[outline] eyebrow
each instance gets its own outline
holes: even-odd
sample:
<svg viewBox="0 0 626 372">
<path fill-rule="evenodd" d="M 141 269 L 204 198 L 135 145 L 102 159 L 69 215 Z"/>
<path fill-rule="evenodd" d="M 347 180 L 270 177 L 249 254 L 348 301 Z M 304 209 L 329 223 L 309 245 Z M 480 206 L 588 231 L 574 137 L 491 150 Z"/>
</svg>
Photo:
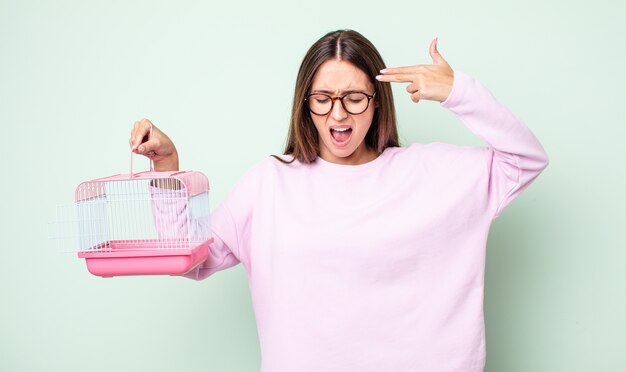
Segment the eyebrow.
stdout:
<svg viewBox="0 0 626 372">
<path fill-rule="evenodd" d="M 339 95 L 342 95 L 352 93 L 363 93 L 368 94 L 365 90 L 357 89 L 348 89 L 350 90 L 341 91 L 340 90 Z M 319 93 L 330 94 L 336 93 L 334 91 L 326 90 L 324 89 L 320 89 L 322 90 L 313 90 L 312 89 L 311 94 Z"/>
</svg>

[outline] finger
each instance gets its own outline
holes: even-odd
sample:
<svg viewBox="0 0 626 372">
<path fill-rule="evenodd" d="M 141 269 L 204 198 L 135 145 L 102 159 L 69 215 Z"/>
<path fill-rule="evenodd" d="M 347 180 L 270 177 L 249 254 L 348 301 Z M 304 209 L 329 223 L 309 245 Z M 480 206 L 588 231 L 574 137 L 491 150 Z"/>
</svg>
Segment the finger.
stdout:
<svg viewBox="0 0 626 372">
<path fill-rule="evenodd" d="M 132 130 L 131 135 L 130 142 L 131 150 L 135 151 L 140 144 L 149 140 L 151 124 L 147 119 L 141 119 L 143 120 L 136 121 Z"/>
<path fill-rule="evenodd" d="M 411 100 L 416 103 L 418 103 L 420 100 L 420 92 L 418 91 L 414 92 L 416 93 L 411 94 Z"/>
<path fill-rule="evenodd" d="M 131 149 L 131 151 L 136 151 L 138 146 L 142 142 L 145 135 L 145 129 L 141 126 L 141 122 L 140 121 L 136 121 L 133 126 L 130 137 L 129 142 Z"/>
<path fill-rule="evenodd" d="M 408 93 L 412 93 L 410 94 L 417 92 L 419 89 L 419 87 L 417 83 L 415 83 L 407 85 L 406 89 Z"/>
<path fill-rule="evenodd" d="M 418 72 L 421 67 L 421 65 L 412 65 L 412 66 L 390 67 L 380 70 L 380 73 L 385 75 L 390 74 L 409 74 Z"/>
<path fill-rule="evenodd" d="M 442 57 L 437 48 L 438 40 L 438 38 L 435 38 L 431 43 L 429 49 L 429 53 L 432 59 L 434 64 L 441 65 L 448 65 L 447 61 Z"/>
<path fill-rule="evenodd" d="M 148 156 L 149 155 L 153 155 L 158 154 L 158 151 L 157 151 L 160 146 L 160 142 L 157 138 L 153 138 L 145 142 L 139 144 L 136 148 L 136 152 L 140 154 Z"/>
<path fill-rule="evenodd" d="M 376 78 L 378 81 L 387 82 L 410 82 L 412 83 L 415 76 L 416 75 L 400 73 L 395 73 L 393 74 L 377 75 Z"/>
</svg>

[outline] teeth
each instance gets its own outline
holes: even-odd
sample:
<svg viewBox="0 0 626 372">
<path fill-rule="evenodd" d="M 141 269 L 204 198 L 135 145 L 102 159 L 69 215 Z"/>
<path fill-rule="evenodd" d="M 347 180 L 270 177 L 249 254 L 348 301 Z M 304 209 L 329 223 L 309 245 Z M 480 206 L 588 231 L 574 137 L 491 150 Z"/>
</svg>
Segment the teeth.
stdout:
<svg viewBox="0 0 626 372">
<path fill-rule="evenodd" d="M 330 129 L 336 131 L 340 132 L 344 132 L 348 130 L 349 129 L 351 128 L 332 128 Z"/>
</svg>

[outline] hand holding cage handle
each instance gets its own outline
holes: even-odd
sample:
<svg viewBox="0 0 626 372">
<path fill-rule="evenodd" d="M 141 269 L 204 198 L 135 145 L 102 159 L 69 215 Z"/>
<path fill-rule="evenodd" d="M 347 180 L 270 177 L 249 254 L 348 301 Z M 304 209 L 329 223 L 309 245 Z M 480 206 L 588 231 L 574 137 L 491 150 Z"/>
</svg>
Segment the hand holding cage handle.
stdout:
<svg viewBox="0 0 626 372">
<path fill-rule="evenodd" d="M 150 120 L 144 118 L 135 122 L 131 132 L 129 143 L 132 152 L 148 157 L 151 161 L 150 170 L 163 171 L 179 171 L 179 163 L 178 154 L 174 144 L 168 136 L 157 128 Z M 131 154 L 131 176 L 132 174 L 132 156 Z"/>
</svg>

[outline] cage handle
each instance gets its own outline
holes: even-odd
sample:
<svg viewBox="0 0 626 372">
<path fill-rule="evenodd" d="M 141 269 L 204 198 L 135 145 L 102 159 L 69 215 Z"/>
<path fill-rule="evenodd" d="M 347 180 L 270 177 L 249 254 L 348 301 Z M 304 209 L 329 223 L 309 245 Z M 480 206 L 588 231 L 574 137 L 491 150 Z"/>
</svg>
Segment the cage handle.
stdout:
<svg viewBox="0 0 626 372">
<path fill-rule="evenodd" d="M 156 154 L 153 150 L 146 155 L 149 159 L 149 171 L 152 172 L 154 171 L 154 165 L 151 156 Z M 130 177 L 128 178 L 132 178 L 134 177 L 133 168 L 133 159 L 134 153 L 131 149 L 130 156 Z M 148 137 L 148 141 L 152 137 L 152 133 L 153 127 L 151 123 L 150 126 Z"/>
</svg>

